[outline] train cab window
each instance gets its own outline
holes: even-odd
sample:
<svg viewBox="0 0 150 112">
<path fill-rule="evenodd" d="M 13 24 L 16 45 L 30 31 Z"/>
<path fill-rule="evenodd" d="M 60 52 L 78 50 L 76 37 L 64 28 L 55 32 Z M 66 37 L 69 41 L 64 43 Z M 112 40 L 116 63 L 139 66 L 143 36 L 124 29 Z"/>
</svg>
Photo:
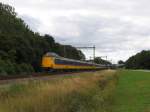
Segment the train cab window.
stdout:
<svg viewBox="0 0 150 112">
<path fill-rule="evenodd" d="M 59 57 L 57 58 L 61 57 L 57 54 L 52 52 L 49 52 L 44 55 L 46 56 L 55 57 Z"/>
</svg>

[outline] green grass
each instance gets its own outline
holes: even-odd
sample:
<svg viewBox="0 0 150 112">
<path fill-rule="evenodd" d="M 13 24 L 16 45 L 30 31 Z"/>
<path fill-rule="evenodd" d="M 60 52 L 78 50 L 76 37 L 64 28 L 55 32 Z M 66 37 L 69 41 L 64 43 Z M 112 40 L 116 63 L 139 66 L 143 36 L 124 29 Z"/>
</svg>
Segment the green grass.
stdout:
<svg viewBox="0 0 150 112">
<path fill-rule="evenodd" d="M 119 80 L 118 85 L 116 91 L 115 97 L 115 102 L 112 110 L 114 111 L 112 112 L 150 112 L 150 72 L 134 71 L 124 70 L 119 72 Z"/>
<path fill-rule="evenodd" d="M 115 71 L 107 70 L 109 71 L 104 71 L 89 73 L 83 73 L 79 75 L 57 78 L 59 79 L 55 79 L 48 81 L 49 80 L 43 81 L 26 81 L 21 83 L 11 84 L 0 86 L 0 112 L 110 112 L 111 110 L 110 105 L 112 104 L 113 100 L 114 93 L 116 86 L 117 79 Z"/>
</svg>

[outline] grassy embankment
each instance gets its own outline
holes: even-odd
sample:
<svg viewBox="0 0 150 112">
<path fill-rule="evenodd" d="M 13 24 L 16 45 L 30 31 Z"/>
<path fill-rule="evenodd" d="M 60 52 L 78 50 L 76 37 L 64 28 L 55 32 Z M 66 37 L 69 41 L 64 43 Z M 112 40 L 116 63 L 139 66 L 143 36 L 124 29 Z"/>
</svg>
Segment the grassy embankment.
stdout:
<svg viewBox="0 0 150 112">
<path fill-rule="evenodd" d="M 0 112 L 107 112 L 105 111 L 110 112 L 111 110 L 110 105 L 112 105 L 113 99 L 113 95 L 116 85 L 117 79 L 116 72 L 114 71 L 108 70 L 110 71 L 103 71 L 91 73 L 83 73 L 79 75 L 71 76 L 65 76 L 57 79 L 53 79 L 49 81 L 48 80 L 44 81 L 28 81 L 17 84 L 13 84 L 3 85 L 0 88 Z"/>
<path fill-rule="evenodd" d="M 124 70 L 119 72 L 119 80 L 118 85 L 116 89 L 115 100 L 114 107 L 112 108 L 113 112 L 150 112 L 150 72 L 136 71 L 135 71 Z"/>
</svg>

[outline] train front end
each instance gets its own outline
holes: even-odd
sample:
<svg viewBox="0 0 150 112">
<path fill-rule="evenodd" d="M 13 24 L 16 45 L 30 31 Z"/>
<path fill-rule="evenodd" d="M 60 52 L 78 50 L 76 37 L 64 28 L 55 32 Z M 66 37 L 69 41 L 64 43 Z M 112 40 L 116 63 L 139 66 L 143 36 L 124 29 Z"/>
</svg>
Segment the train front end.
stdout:
<svg viewBox="0 0 150 112">
<path fill-rule="evenodd" d="M 44 71 L 49 71 L 53 69 L 54 63 L 54 54 L 52 53 L 46 53 L 42 58 L 42 65 L 41 65 Z"/>
</svg>

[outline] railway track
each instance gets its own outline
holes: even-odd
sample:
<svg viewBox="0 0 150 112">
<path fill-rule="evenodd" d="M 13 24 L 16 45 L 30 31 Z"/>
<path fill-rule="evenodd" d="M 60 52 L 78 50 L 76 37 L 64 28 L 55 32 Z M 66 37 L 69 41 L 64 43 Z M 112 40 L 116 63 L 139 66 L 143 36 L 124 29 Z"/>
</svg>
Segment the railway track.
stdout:
<svg viewBox="0 0 150 112">
<path fill-rule="evenodd" d="M 7 84 L 15 82 L 16 84 L 16 82 L 20 82 L 28 80 L 49 80 L 60 77 L 67 76 L 78 75 L 79 73 L 88 72 L 94 72 L 94 70 L 90 71 L 85 71 L 71 72 L 61 72 L 47 73 L 34 73 L 30 75 L 22 75 L 10 76 L 6 76 L 0 77 L 0 85 L 3 84 Z"/>
</svg>

